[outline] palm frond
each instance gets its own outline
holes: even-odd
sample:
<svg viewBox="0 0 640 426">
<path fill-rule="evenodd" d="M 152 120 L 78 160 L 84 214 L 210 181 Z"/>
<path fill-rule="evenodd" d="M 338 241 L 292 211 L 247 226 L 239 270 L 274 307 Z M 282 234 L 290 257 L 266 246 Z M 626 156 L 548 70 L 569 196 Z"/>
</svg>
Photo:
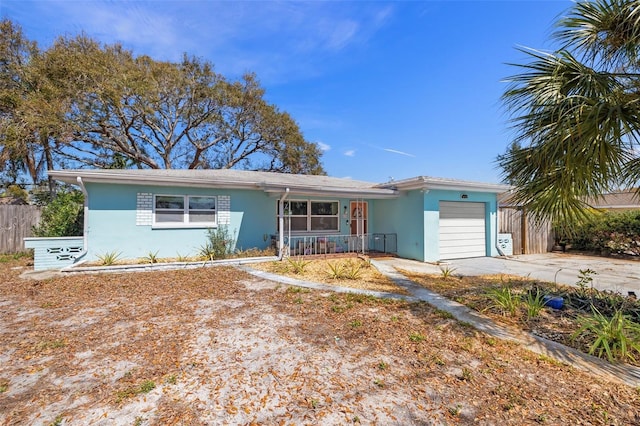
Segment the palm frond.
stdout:
<svg viewBox="0 0 640 426">
<path fill-rule="evenodd" d="M 583 59 L 599 63 L 604 66 L 609 65 L 616 66 L 621 63 L 634 63 L 637 67 L 637 62 L 640 45 L 640 9 L 636 0 L 598 0 L 577 2 L 570 10 L 569 14 L 558 21 L 559 30 L 554 33 L 554 37 L 563 44 L 562 49 L 578 52 Z"/>
<path fill-rule="evenodd" d="M 510 84 L 502 99 L 512 116 L 511 123 L 517 135 L 514 142 L 525 148 L 515 149 L 498 158 L 498 164 L 503 168 L 505 180 L 517 187 L 514 197 L 541 220 L 548 219 L 564 222 L 581 222 L 587 218 L 585 199 L 595 197 L 612 187 L 623 184 L 626 176 L 623 172 L 632 152 L 637 145 L 634 141 L 639 130 L 640 112 L 638 97 L 629 94 L 626 84 L 630 76 L 597 71 L 583 64 L 568 52 L 546 53 L 533 50 L 524 50 L 533 60 L 519 67 L 523 72 L 507 79 Z"/>
</svg>

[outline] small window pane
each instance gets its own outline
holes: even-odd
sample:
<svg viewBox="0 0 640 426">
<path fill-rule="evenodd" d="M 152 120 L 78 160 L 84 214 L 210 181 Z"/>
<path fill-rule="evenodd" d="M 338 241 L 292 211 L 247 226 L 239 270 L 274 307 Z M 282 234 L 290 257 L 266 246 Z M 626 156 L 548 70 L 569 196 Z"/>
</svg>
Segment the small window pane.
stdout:
<svg viewBox="0 0 640 426">
<path fill-rule="evenodd" d="M 307 215 L 307 202 L 305 201 L 291 201 L 290 203 L 289 201 L 290 214 L 293 215 Z"/>
<path fill-rule="evenodd" d="M 203 211 L 191 211 L 189 215 L 189 222 L 196 223 L 201 223 L 206 222 L 211 223 L 215 222 L 215 212 Z"/>
<path fill-rule="evenodd" d="M 291 217 L 291 231 L 307 231 L 307 218 L 305 217 Z M 289 218 L 285 216 L 284 225 L 284 230 L 287 231 L 289 230 Z"/>
<path fill-rule="evenodd" d="M 216 206 L 215 199 L 214 197 L 189 197 L 189 209 L 191 210 L 195 209 L 196 210 L 215 210 Z"/>
<path fill-rule="evenodd" d="M 184 209 L 184 197 L 180 196 L 157 196 L 155 201 L 155 205 L 157 209 Z"/>
<path fill-rule="evenodd" d="M 318 231 L 325 230 L 338 231 L 338 217 L 311 217 L 311 231 Z"/>
<path fill-rule="evenodd" d="M 338 202 L 311 202 L 311 215 L 338 215 Z"/>
<path fill-rule="evenodd" d="M 179 223 L 184 221 L 184 211 L 178 211 L 164 210 L 162 211 L 156 211 L 156 222 L 161 223 L 159 222 L 166 223 Z"/>
</svg>

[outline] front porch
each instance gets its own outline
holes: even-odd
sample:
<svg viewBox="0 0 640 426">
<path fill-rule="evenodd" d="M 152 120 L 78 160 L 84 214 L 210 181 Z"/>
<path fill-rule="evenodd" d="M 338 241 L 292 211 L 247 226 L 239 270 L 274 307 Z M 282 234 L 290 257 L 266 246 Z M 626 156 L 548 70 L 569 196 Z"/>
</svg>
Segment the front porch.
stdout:
<svg viewBox="0 0 640 426">
<path fill-rule="evenodd" d="M 291 236 L 285 235 L 283 238 L 284 243 L 282 252 L 283 256 L 307 256 L 337 254 L 393 254 L 397 253 L 397 235 L 393 233 L 374 233 L 372 234 L 350 235 L 339 234 L 329 235 L 303 235 Z M 279 235 L 271 235 L 271 242 L 273 248 L 278 249 Z"/>
</svg>

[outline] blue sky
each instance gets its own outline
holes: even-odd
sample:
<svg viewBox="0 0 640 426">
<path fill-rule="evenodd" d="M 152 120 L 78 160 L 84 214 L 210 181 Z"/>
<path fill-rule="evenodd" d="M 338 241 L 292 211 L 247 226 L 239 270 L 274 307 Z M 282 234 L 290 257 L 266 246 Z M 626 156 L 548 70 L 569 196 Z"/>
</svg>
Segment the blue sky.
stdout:
<svg viewBox="0 0 640 426">
<path fill-rule="evenodd" d="M 513 136 L 499 98 L 507 86 L 502 80 L 518 71 L 506 63 L 523 62 L 524 57 L 515 47 L 522 46 L 551 50 L 555 47 L 549 39 L 555 20 L 573 4 L 570 0 L 504 1 L 355 1 L 351 2 L 221 1 L 190 0 L 182 1 L 52 0 L 48 1 L 0 0 L 0 15 L 19 24 L 29 39 L 37 41 L 42 49 L 50 46 L 57 36 L 84 33 L 104 43 L 118 42 L 137 54 L 147 54 L 159 60 L 179 60 L 184 52 L 211 61 L 217 71 L 232 79 L 247 71 L 255 72 L 266 91 L 266 99 L 294 117 L 307 140 L 318 143 L 324 151 L 323 166 L 329 175 L 378 182 L 424 175 L 499 183 L 500 175 L 494 159 L 505 150 Z"/>
</svg>

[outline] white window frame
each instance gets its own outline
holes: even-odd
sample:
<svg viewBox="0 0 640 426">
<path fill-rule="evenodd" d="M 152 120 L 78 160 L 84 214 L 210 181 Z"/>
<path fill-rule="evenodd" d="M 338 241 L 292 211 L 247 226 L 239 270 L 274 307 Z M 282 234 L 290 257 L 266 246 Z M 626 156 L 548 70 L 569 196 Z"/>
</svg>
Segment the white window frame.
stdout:
<svg viewBox="0 0 640 426">
<path fill-rule="evenodd" d="M 217 196 L 205 195 L 192 195 L 170 194 L 154 194 L 152 208 L 153 212 L 152 217 L 153 217 L 152 226 L 154 228 L 216 228 L 218 224 L 218 218 L 219 214 L 218 209 L 218 200 Z M 167 222 L 157 221 L 156 207 L 157 203 L 157 197 L 181 197 L 183 200 L 183 207 L 182 212 L 183 218 L 182 222 Z M 192 198 L 209 198 L 214 200 L 215 206 L 213 210 L 214 217 L 214 221 L 206 222 L 190 222 L 190 212 L 205 211 L 201 209 L 189 209 L 189 199 Z M 173 210 L 180 210 L 178 209 L 170 209 Z"/>
<path fill-rule="evenodd" d="M 307 212 L 306 216 L 302 215 L 288 215 L 285 207 L 284 214 L 285 222 L 285 232 L 288 232 L 288 226 L 286 226 L 286 219 L 290 217 L 295 218 L 306 217 L 306 230 L 291 230 L 291 234 L 334 234 L 340 232 L 340 200 L 334 200 L 298 199 L 289 199 L 284 201 L 286 207 L 291 202 L 303 202 L 307 203 Z M 319 217 L 336 218 L 337 228 L 335 229 L 315 230 L 311 229 L 312 218 L 316 218 Z M 334 215 L 312 215 L 312 203 L 332 203 L 337 204 L 337 213 Z"/>
</svg>

